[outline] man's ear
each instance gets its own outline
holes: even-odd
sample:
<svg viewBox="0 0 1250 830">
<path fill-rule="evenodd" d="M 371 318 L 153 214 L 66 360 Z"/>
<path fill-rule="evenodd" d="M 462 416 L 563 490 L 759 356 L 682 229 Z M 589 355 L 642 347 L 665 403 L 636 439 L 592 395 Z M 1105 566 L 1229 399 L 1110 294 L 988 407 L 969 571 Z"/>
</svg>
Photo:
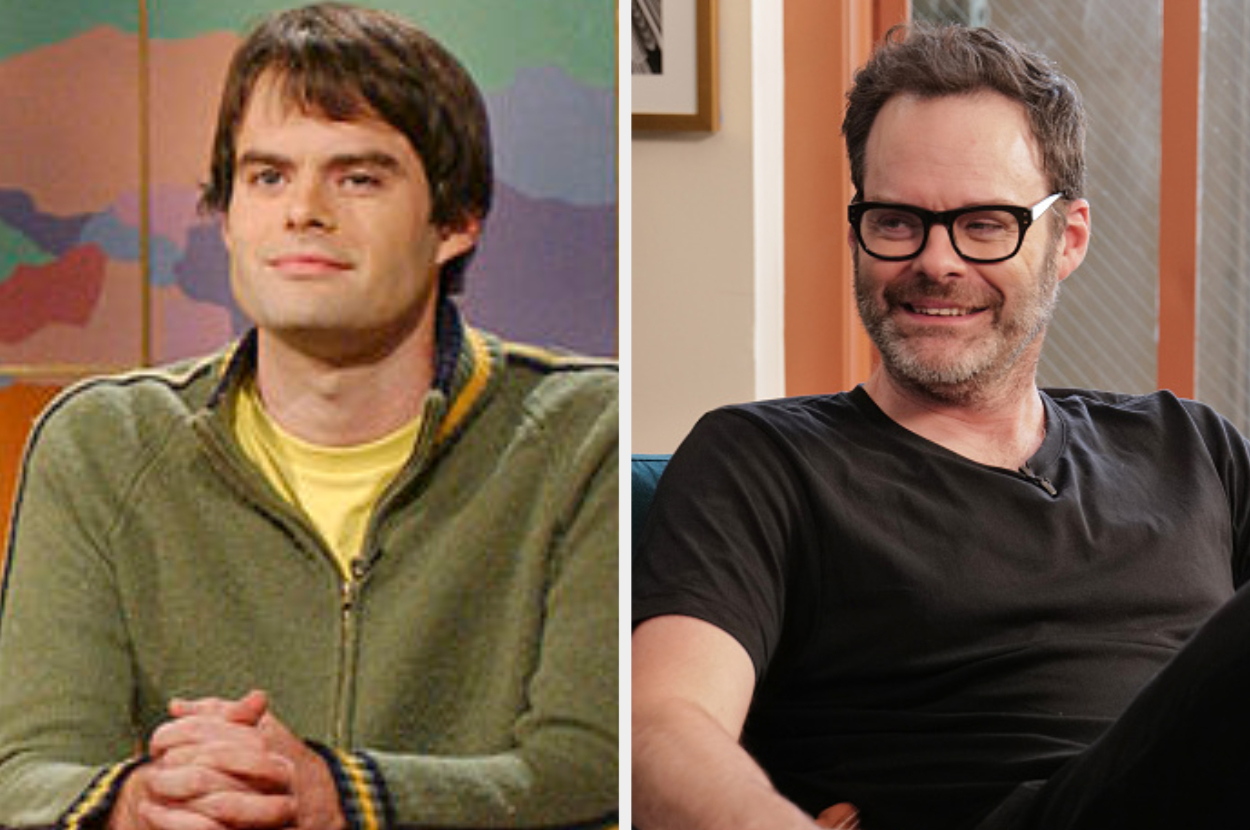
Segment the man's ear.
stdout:
<svg viewBox="0 0 1250 830">
<path fill-rule="evenodd" d="M 1057 278 L 1062 281 L 1081 264 L 1086 254 L 1091 236 L 1090 212 L 1088 200 L 1075 198 L 1068 207 L 1065 216 L 1066 225 L 1060 238 L 1060 248 L 1058 254 Z"/>
<path fill-rule="evenodd" d="M 473 249 L 477 244 L 480 237 L 482 224 L 480 219 L 476 217 L 467 217 L 459 221 L 457 226 L 437 229 L 441 237 L 436 251 L 435 264 L 440 266 L 453 259 Z"/>
</svg>

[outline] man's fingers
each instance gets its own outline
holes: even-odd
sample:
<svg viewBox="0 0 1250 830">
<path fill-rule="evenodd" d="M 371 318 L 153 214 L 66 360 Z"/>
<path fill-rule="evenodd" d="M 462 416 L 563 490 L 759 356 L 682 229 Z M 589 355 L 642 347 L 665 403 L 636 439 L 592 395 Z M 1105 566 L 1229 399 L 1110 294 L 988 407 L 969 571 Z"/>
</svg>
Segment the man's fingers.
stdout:
<svg viewBox="0 0 1250 830">
<path fill-rule="evenodd" d="M 169 710 L 172 717 L 181 718 L 196 715 L 215 717 L 242 724 L 256 725 L 268 709 L 268 696 L 263 690 L 253 690 L 237 700 L 210 697 L 190 700 L 177 698 L 170 701 Z"/>
<path fill-rule="evenodd" d="M 270 713 L 265 715 L 258 726 L 258 731 L 262 734 L 271 750 L 280 754 L 292 763 L 292 790 L 298 798 L 299 826 L 305 828 L 344 827 L 346 823 L 334 780 L 324 760 L 274 715 Z"/>
<path fill-rule="evenodd" d="M 226 720 L 212 715 L 190 715 L 164 723 L 154 732 L 149 744 L 149 752 L 154 758 L 178 747 L 197 744 L 232 743 L 258 750 L 264 748 L 264 740 L 255 726 Z"/>
<path fill-rule="evenodd" d="M 285 828 L 296 824 L 296 800 L 289 795 L 261 794 L 250 792 L 227 791 L 210 793 L 190 800 L 171 803 L 149 800 L 139 805 L 139 815 L 153 830 L 263 830 Z"/>
<path fill-rule="evenodd" d="M 228 755 L 224 757 L 200 759 L 193 763 L 178 763 L 178 759 L 160 761 L 152 770 L 148 778 L 148 787 L 153 797 L 166 802 L 186 801 L 214 792 L 236 791 L 266 794 L 284 794 L 293 791 L 293 765 L 284 758 L 276 757 L 240 760 Z"/>
<path fill-rule="evenodd" d="M 230 830 L 214 820 L 186 808 L 169 806 L 153 801 L 144 801 L 136 805 L 135 811 L 141 827 L 151 830 Z"/>
<path fill-rule="evenodd" d="M 300 758 L 293 746 L 310 751 L 269 713 L 268 695 L 256 690 L 237 700 L 210 698 L 171 701 L 169 709 L 174 718 L 157 729 L 148 744 L 152 761 L 145 769 L 146 796 L 139 804 L 151 815 L 151 830 L 281 830 L 300 824 L 301 808 L 295 798 L 306 799 L 297 784 Z M 337 799 L 330 781 L 331 796 Z"/>
<path fill-rule="evenodd" d="M 299 753 L 308 751 L 305 743 L 293 733 L 275 716 L 271 713 L 266 713 L 259 722 L 257 728 L 260 734 L 270 748 L 286 757 L 294 759 Z"/>
<path fill-rule="evenodd" d="M 214 791 L 226 789 L 242 789 L 247 787 L 245 783 L 228 775 L 206 767 L 194 766 L 180 766 L 169 769 L 154 767 L 147 781 L 148 792 L 151 797 L 163 803 L 188 801 Z"/>
<path fill-rule="evenodd" d="M 244 830 L 260 830 L 264 828 L 283 828 L 295 825 L 297 821 L 296 802 L 294 796 L 246 792 L 218 792 L 184 803 L 186 807 L 224 826 Z"/>
<path fill-rule="evenodd" d="M 295 775 L 294 763 L 276 752 L 241 747 L 227 743 L 215 743 L 183 746 L 171 750 L 160 757 L 153 772 L 153 777 L 169 778 L 168 787 L 190 792 L 197 786 L 205 791 L 214 786 L 226 789 L 245 789 L 268 793 L 287 792 L 293 788 Z"/>
</svg>

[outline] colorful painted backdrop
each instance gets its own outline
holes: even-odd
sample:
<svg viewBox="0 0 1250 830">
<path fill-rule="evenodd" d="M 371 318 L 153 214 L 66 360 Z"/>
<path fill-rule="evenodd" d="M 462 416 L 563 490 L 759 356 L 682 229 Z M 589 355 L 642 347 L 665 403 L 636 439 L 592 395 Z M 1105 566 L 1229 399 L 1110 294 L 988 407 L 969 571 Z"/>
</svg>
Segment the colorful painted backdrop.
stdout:
<svg viewBox="0 0 1250 830">
<path fill-rule="evenodd" d="M 214 220 L 197 214 L 198 184 L 205 179 L 213 120 L 226 63 L 242 32 L 264 12 L 289 5 L 261 0 L 0 0 L 0 373 L 0 383 L 27 376 L 74 375 L 179 358 L 216 348 L 246 326 L 229 297 L 225 252 Z M 462 59 L 485 93 L 493 123 L 497 174 L 495 203 L 478 256 L 470 270 L 464 303 L 473 321 L 510 337 L 605 355 L 616 352 L 616 183 L 615 4 L 608 0 L 389 0 L 377 4 L 416 21 Z"/>
<path fill-rule="evenodd" d="M 229 296 L 225 254 L 215 223 L 195 212 L 199 183 L 205 179 L 214 116 L 226 63 L 240 36 L 260 15 L 291 4 L 266 0 L 0 0 L 0 524 L 6 523 L 14 472 L 31 420 L 60 384 L 88 374 L 168 361 L 217 348 L 245 327 Z M 375 4 L 414 19 L 462 59 L 483 90 L 493 122 L 497 177 L 495 203 L 478 256 L 470 269 L 464 305 L 475 323 L 518 339 L 608 356 L 616 352 L 617 242 L 615 3 L 607 0 L 384 0 Z"/>
</svg>

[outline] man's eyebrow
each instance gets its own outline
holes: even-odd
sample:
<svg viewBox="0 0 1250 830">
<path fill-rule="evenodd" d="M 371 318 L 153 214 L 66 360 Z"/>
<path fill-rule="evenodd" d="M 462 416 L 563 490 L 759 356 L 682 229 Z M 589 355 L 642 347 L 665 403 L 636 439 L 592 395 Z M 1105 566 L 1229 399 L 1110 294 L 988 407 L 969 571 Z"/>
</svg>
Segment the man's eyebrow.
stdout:
<svg viewBox="0 0 1250 830">
<path fill-rule="evenodd" d="M 248 150 L 240 155 L 236 165 L 241 168 L 246 166 L 259 165 L 283 168 L 290 167 L 293 163 L 290 159 L 279 154 L 262 151 Z"/>
<path fill-rule="evenodd" d="M 392 154 L 381 151 L 366 151 L 333 155 L 321 165 L 323 169 L 336 170 L 364 167 L 376 169 L 391 173 L 403 173 L 403 165 L 399 159 Z M 263 166 L 288 169 L 294 166 L 294 161 L 278 153 L 259 150 L 247 150 L 240 155 L 236 166 L 241 169 L 252 166 Z"/>
<path fill-rule="evenodd" d="M 326 165 L 329 169 L 339 169 L 357 167 L 367 167 L 378 168 L 390 172 L 402 172 L 402 165 L 399 159 L 388 153 L 381 151 L 366 151 L 368 152 L 340 154 L 331 157 Z"/>
</svg>

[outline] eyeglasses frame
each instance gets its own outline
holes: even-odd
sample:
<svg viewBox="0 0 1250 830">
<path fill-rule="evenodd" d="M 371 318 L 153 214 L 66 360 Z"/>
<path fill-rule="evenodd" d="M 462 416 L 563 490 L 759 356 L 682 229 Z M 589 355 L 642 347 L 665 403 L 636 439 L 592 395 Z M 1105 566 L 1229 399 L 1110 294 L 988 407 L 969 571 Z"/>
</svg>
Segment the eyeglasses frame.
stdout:
<svg viewBox="0 0 1250 830">
<path fill-rule="evenodd" d="M 963 260 L 980 264 L 990 264 L 1002 262 L 1014 257 L 1021 248 L 1028 228 L 1048 210 L 1056 201 L 1063 197 L 1063 192 L 1057 192 L 1029 207 L 997 204 L 968 206 L 944 211 L 932 211 L 912 205 L 898 203 L 853 201 L 848 207 L 848 220 L 851 224 L 861 248 L 873 258 L 885 261 L 904 261 L 916 258 L 924 251 L 932 224 L 939 223 L 946 227 L 953 248 Z M 1019 230 L 1017 242 L 1010 254 L 995 258 L 981 258 L 969 256 L 960 251 L 955 238 L 954 223 L 960 216 L 972 213 L 993 210 L 1007 212 L 1017 219 Z M 887 209 L 900 210 L 916 216 L 922 221 L 923 236 L 915 253 L 903 256 L 884 256 L 872 252 L 865 243 L 862 234 L 862 217 L 869 209 Z"/>
</svg>

